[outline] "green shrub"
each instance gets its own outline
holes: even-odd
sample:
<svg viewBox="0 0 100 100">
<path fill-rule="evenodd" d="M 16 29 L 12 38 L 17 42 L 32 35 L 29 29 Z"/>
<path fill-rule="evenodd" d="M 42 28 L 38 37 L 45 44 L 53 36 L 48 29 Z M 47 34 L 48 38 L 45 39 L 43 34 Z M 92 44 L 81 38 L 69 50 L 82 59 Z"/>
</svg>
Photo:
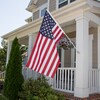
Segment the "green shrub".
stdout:
<svg viewBox="0 0 100 100">
<path fill-rule="evenodd" d="M 7 100 L 7 98 L 5 96 L 1 95 L 0 96 L 0 100 Z"/>
<path fill-rule="evenodd" d="M 12 44 L 12 45 L 9 61 L 8 62 L 6 71 L 6 75 L 5 79 L 4 84 L 3 94 L 10 100 L 14 100 L 18 99 L 18 92 L 22 90 L 22 84 L 24 81 L 22 74 L 22 59 L 20 50 L 20 46 L 18 42 L 18 40 L 19 39 L 15 38 Z"/>
<path fill-rule="evenodd" d="M 41 78 L 37 79 L 39 80 L 34 80 L 30 79 L 24 82 L 23 87 L 23 91 L 19 93 L 20 100 L 65 100 L 63 95 L 59 94 L 52 89 L 51 86 L 48 85 L 47 80 L 43 77 Z"/>
</svg>

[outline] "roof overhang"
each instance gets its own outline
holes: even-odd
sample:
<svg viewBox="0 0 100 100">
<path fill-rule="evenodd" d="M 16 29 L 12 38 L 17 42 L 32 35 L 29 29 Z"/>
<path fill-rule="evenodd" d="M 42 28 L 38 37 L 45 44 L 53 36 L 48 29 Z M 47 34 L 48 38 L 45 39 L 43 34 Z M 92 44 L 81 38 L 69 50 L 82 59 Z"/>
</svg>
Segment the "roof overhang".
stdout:
<svg viewBox="0 0 100 100">
<path fill-rule="evenodd" d="M 38 0 L 31 0 L 28 5 L 26 9 L 27 10 L 31 12 L 33 11 L 31 10 L 36 8 L 36 5 Z"/>
<path fill-rule="evenodd" d="M 91 10 L 90 8 L 91 12 L 95 13 L 100 14 L 100 0 L 88 0 L 88 3 L 91 8 Z"/>
<path fill-rule="evenodd" d="M 66 22 L 68 25 L 68 22 L 73 21 L 75 21 L 76 18 L 80 16 L 85 12 L 83 11 L 89 11 L 91 8 L 88 3 L 87 0 L 77 0 L 77 1 L 71 4 L 72 5 L 65 6 L 59 9 L 52 12 L 52 14 L 57 21 L 60 25 L 64 25 Z M 2 38 L 7 39 L 13 38 L 15 36 L 22 37 L 22 32 L 24 36 L 28 35 L 29 34 L 27 30 L 31 30 L 30 33 L 37 33 L 39 31 L 40 25 L 42 21 L 42 18 L 40 18 L 32 22 L 30 22 L 30 23 L 23 26 L 11 32 L 7 33 L 7 34 L 2 36 Z M 94 15 L 93 17 L 95 17 Z"/>
</svg>

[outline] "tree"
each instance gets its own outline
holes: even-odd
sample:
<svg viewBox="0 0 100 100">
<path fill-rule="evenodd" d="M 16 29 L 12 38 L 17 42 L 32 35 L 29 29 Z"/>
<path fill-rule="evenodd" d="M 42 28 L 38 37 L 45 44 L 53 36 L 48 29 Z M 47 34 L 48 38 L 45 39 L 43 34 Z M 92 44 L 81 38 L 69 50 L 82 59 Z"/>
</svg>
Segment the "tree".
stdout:
<svg viewBox="0 0 100 100">
<path fill-rule="evenodd" d="M 20 46 L 18 42 L 18 40 L 16 37 L 13 41 L 11 51 L 9 60 L 7 65 L 6 74 L 4 85 L 4 91 L 3 92 L 6 97 L 10 100 L 14 100 L 18 99 L 18 92 L 22 90 L 22 85 L 24 81 L 22 74 L 22 59 L 20 50 Z"/>
<path fill-rule="evenodd" d="M 7 49 L 7 42 L 4 40 L 2 40 L 1 45 L 2 47 L 0 49 L 0 71 L 3 71 L 5 69 L 6 61 Z"/>
</svg>

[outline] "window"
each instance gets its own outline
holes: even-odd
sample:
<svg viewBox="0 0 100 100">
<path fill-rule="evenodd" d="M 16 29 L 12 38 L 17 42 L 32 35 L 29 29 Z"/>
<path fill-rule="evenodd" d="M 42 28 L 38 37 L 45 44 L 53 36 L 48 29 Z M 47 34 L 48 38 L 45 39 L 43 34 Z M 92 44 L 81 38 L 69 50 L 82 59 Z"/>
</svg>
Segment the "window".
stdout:
<svg viewBox="0 0 100 100">
<path fill-rule="evenodd" d="M 47 8 L 47 7 L 41 10 L 41 17 L 44 16 L 45 12 Z"/>
<path fill-rule="evenodd" d="M 59 0 L 59 2 L 57 3 L 59 3 L 58 7 L 60 8 L 68 4 L 68 0 Z"/>
<path fill-rule="evenodd" d="M 70 0 L 70 3 L 75 1 L 77 0 Z"/>
<path fill-rule="evenodd" d="M 63 3 L 64 2 L 68 0 L 59 0 L 59 3 Z"/>
<path fill-rule="evenodd" d="M 40 8 L 38 9 L 40 9 L 39 13 L 39 17 L 43 17 L 47 8 L 47 3 L 43 4 L 45 5 L 40 6 Z"/>
<path fill-rule="evenodd" d="M 66 5 L 75 1 L 77 0 L 59 0 L 58 3 L 58 8 L 60 8 Z"/>
</svg>

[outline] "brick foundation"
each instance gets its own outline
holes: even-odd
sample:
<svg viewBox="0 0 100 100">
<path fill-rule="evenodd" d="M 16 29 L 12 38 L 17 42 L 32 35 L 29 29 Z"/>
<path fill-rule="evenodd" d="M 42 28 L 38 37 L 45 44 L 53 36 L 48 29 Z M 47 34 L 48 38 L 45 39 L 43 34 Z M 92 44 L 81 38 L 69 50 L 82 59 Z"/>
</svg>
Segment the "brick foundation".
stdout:
<svg viewBox="0 0 100 100">
<path fill-rule="evenodd" d="M 64 93 L 64 94 L 66 98 L 66 100 L 100 100 L 100 94 L 92 94 L 88 96 L 90 97 L 86 98 L 82 98 L 74 97 L 74 95 L 69 93 Z"/>
<path fill-rule="evenodd" d="M 74 97 L 74 100 L 88 100 L 88 98 L 82 98 Z"/>
</svg>

